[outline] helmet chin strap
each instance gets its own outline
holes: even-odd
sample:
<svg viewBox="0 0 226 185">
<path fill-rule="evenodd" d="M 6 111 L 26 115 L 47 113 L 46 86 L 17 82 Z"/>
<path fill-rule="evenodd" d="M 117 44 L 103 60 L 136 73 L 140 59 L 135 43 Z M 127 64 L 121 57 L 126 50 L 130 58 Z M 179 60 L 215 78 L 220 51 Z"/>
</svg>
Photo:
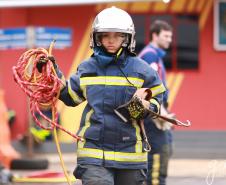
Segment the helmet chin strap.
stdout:
<svg viewBox="0 0 226 185">
<path fill-rule="evenodd" d="M 117 52 L 116 55 L 117 58 L 120 56 L 123 50 L 122 46 Z"/>
<path fill-rule="evenodd" d="M 115 60 L 113 61 L 117 62 L 119 57 L 121 54 L 123 50 L 123 47 L 120 47 L 120 48 L 117 52 L 115 56 Z"/>
</svg>

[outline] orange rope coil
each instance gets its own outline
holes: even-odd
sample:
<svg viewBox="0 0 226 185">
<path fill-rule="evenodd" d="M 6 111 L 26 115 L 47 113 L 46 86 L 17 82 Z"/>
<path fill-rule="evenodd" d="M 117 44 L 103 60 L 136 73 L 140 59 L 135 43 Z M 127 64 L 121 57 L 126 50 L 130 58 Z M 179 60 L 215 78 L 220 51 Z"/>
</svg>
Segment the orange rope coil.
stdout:
<svg viewBox="0 0 226 185">
<path fill-rule="evenodd" d="M 18 61 L 17 65 L 12 68 L 15 81 L 30 99 L 30 110 L 33 117 L 37 125 L 43 129 L 52 130 L 56 127 L 60 129 L 70 135 L 76 139 L 81 140 L 83 139 L 67 130 L 57 123 L 58 115 L 56 105 L 60 91 L 61 87 L 64 83 L 58 77 L 55 70 L 52 61 L 47 57 L 51 56 L 52 44 L 50 47 L 49 52 L 43 48 L 31 49 L 22 54 Z M 52 110 L 52 120 L 50 119 L 42 113 L 41 109 L 45 109 L 50 107 Z M 42 69 L 42 73 L 39 73 L 36 66 L 39 61 L 44 58 L 46 62 Z M 50 124 L 47 126 L 42 125 L 34 113 L 37 113 Z"/>
</svg>

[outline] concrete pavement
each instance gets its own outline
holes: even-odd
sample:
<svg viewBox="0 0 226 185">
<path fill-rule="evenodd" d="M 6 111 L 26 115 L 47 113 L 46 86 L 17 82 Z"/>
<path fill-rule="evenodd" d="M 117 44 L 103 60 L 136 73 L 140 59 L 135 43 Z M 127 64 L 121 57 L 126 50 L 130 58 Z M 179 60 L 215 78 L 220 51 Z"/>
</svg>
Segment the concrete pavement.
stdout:
<svg viewBox="0 0 226 185">
<path fill-rule="evenodd" d="M 167 185 L 226 185 L 226 160 L 212 159 L 171 159 L 169 165 Z M 55 154 L 46 154 L 42 155 L 38 155 L 34 158 L 46 158 L 50 161 L 49 170 L 53 170 L 59 172 L 63 172 L 60 163 L 59 156 Z M 76 154 L 70 153 L 63 153 L 63 157 L 67 170 L 72 173 L 76 164 Z M 16 172 L 21 174 L 25 173 L 31 173 L 27 172 L 18 171 Z M 74 185 L 79 185 L 81 184 L 78 180 Z M 58 185 L 62 185 L 67 183 L 56 183 Z M 24 185 L 28 185 L 29 184 L 21 183 Z M 15 185 L 19 185 L 17 182 Z"/>
</svg>

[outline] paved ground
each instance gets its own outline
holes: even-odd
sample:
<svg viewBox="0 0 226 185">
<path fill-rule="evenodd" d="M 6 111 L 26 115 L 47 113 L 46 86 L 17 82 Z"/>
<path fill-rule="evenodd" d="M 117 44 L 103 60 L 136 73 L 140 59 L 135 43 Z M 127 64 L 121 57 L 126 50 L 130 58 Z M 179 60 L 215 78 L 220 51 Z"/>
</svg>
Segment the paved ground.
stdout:
<svg viewBox="0 0 226 185">
<path fill-rule="evenodd" d="M 169 166 L 169 176 L 167 185 L 226 185 L 226 160 L 212 160 L 204 159 L 206 160 L 194 159 L 171 159 Z M 49 170 L 53 170 L 58 172 L 62 172 L 58 156 L 54 154 L 55 155 L 49 154 L 47 155 L 41 156 L 48 159 L 50 163 Z M 68 171 L 72 173 L 76 162 L 76 154 L 63 154 L 64 161 Z M 33 185 L 40 185 L 40 183 L 13 183 L 13 185 L 28 185 L 32 184 Z M 27 171 L 14 171 L 14 174 L 20 174 L 22 175 L 32 173 Z M 59 185 L 68 184 L 66 183 L 42 183 L 42 185 L 47 185 L 54 184 Z M 81 185 L 80 181 L 72 184 L 75 185 Z"/>
</svg>

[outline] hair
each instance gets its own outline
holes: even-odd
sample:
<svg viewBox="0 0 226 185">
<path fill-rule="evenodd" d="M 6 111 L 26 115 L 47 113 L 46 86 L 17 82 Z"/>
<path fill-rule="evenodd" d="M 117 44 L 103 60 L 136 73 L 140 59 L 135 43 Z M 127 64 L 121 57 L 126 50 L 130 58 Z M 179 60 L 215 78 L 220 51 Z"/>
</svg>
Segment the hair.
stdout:
<svg viewBox="0 0 226 185">
<path fill-rule="evenodd" d="M 172 26 L 168 23 L 166 21 L 160 20 L 156 20 L 151 24 L 150 33 L 150 38 L 152 41 L 152 34 L 155 33 L 158 35 L 162 30 L 171 31 L 173 30 Z"/>
</svg>

